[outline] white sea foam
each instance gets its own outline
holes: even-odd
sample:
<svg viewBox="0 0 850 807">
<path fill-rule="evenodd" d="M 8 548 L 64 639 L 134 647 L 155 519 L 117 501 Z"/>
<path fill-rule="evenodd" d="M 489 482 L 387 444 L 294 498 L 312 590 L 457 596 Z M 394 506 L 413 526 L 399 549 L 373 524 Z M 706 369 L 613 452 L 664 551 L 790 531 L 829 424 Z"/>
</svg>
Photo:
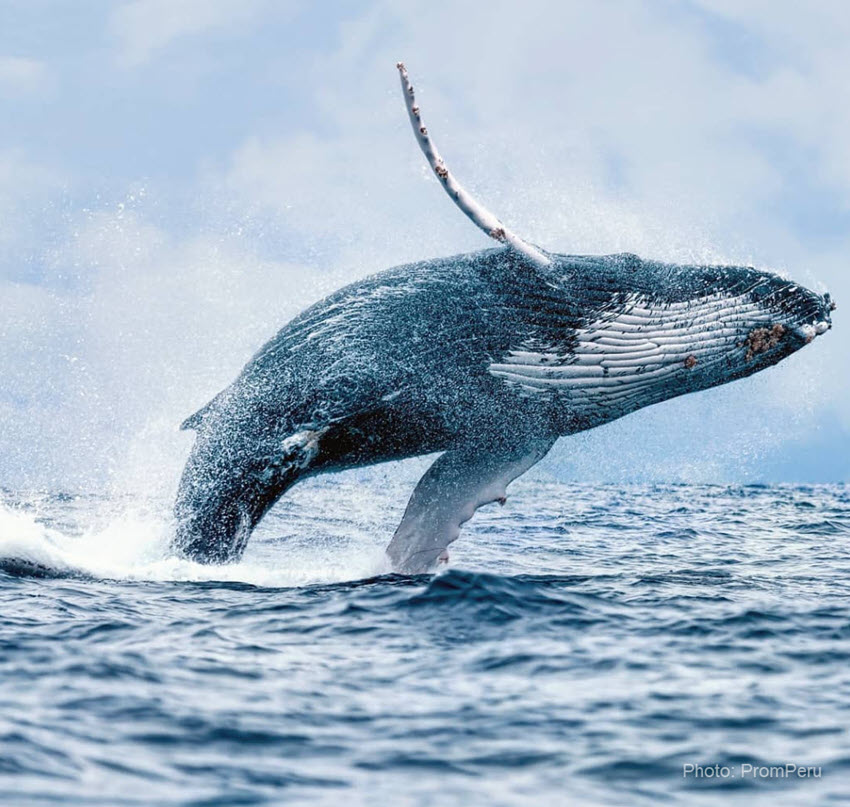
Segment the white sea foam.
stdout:
<svg viewBox="0 0 850 807">
<path fill-rule="evenodd" d="M 201 582 L 208 581 L 239 582 L 266 587 L 288 587 L 362 579 L 389 571 L 381 546 L 373 541 L 296 540 L 282 546 L 278 540 L 255 540 L 241 562 L 223 565 L 204 565 L 176 557 L 168 550 L 173 527 L 168 519 L 140 510 L 126 509 L 105 520 L 105 525 L 90 529 L 64 531 L 53 526 L 35 508 L 0 504 L 0 568 L 50 576 L 74 575 L 112 580 Z"/>
</svg>

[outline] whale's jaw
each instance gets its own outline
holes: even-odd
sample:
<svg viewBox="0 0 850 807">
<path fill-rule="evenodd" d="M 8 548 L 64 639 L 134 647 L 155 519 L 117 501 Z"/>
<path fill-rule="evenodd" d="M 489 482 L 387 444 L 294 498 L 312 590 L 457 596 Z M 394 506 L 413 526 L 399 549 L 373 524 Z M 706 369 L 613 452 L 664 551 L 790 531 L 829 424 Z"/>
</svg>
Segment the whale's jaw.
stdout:
<svg viewBox="0 0 850 807">
<path fill-rule="evenodd" d="M 672 299 L 667 288 L 660 286 L 656 295 L 647 290 L 645 282 L 635 291 L 628 292 L 629 275 L 616 278 L 626 290 L 614 294 L 586 316 L 584 322 L 546 340 L 534 333 L 488 365 L 488 372 L 505 383 L 521 397 L 550 402 L 559 412 L 560 432 L 565 434 L 593 427 L 668 398 L 730 382 L 772 366 L 830 329 L 833 304 L 828 295 L 822 296 L 771 274 L 731 267 L 707 289 L 695 288 L 695 296 Z M 670 285 L 675 289 L 699 276 L 697 267 L 682 267 L 681 277 L 673 276 Z"/>
<path fill-rule="evenodd" d="M 829 294 L 820 295 L 794 283 L 781 281 L 783 285 L 776 291 L 761 300 L 769 321 L 763 326 L 752 328 L 747 334 L 742 346 L 745 350 L 744 361 L 750 371 L 747 375 L 773 365 L 809 344 L 832 328 L 832 313 L 836 307 Z"/>
</svg>

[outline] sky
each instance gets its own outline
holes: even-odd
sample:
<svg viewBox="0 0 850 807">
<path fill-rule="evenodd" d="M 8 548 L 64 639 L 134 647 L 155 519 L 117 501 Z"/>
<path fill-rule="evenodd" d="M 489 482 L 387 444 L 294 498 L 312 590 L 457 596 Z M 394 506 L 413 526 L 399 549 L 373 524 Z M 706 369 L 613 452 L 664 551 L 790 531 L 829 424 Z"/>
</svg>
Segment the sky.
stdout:
<svg viewBox="0 0 850 807">
<path fill-rule="evenodd" d="M 349 281 L 404 262 L 485 248 L 491 244 L 446 199 L 411 136 L 394 63 L 406 61 L 431 133 L 458 178 L 514 231 L 549 250 L 576 253 L 635 252 L 645 257 L 703 263 L 745 263 L 778 271 L 837 300 L 833 330 L 783 363 L 753 378 L 654 406 L 592 432 L 560 440 L 543 471 L 565 480 L 709 482 L 825 482 L 850 480 L 850 325 L 843 327 L 844 304 L 850 307 L 850 48 L 850 12 L 844 2 L 775 3 L 759 0 L 543 0 L 434 3 L 423 0 L 302 3 L 279 0 L 91 0 L 86 3 L 0 0 L 0 487 L 149 490 L 173 487 L 193 438 L 177 425 L 230 381 L 259 346 L 302 308 Z"/>
</svg>

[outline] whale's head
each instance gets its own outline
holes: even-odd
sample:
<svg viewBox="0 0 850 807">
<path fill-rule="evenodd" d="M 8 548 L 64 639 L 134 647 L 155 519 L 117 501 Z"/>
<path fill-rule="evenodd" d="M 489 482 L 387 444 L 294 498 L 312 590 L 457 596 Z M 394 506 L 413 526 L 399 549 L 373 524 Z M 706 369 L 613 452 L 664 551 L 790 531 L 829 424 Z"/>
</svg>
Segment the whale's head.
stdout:
<svg viewBox="0 0 850 807">
<path fill-rule="evenodd" d="M 741 266 L 682 266 L 642 260 L 631 254 L 601 257 L 558 256 L 555 287 L 564 297 L 561 312 L 569 312 L 570 323 L 564 313 L 540 317 L 541 327 L 489 369 L 531 397 L 548 397 L 561 404 L 569 431 L 589 427 L 658 401 L 739 379 L 776 364 L 829 330 L 834 305 L 828 294 L 819 294 L 775 274 Z"/>
<path fill-rule="evenodd" d="M 669 267 L 669 285 L 658 284 L 654 293 L 644 287 L 644 297 L 652 312 L 644 325 L 637 328 L 635 333 L 659 345 L 663 356 L 674 361 L 681 358 L 680 349 L 689 351 L 682 361 L 686 374 L 676 379 L 687 391 L 713 386 L 750 375 L 775 364 L 813 341 L 832 327 L 831 316 L 835 306 L 829 295 L 816 293 L 788 279 L 749 267 L 685 267 Z"/>
<path fill-rule="evenodd" d="M 746 376 L 772 365 L 810 343 L 832 327 L 831 315 L 836 306 L 828 293 L 819 294 L 777 275 L 746 269 L 743 275 L 754 282 L 753 287 L 747 291 L 737 308 L 732 310 L 730 324 L 737 325 L 738 337 L 727 358 L 726 366 L 734 378 Z M 728 380 L 720 377 L 718 383 Z"/>
</svg>

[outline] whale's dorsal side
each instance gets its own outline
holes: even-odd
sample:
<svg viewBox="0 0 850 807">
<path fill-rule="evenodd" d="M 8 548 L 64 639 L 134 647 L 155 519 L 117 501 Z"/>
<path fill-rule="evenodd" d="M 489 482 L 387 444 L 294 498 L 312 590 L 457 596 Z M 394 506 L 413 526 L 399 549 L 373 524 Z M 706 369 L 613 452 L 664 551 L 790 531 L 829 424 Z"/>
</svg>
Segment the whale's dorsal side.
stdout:
<svg viewBox="0 0 850 807">
<path fill-rule="evenodd" d="M 231 392 L 229 387 L 220 392 L 198 410 L 184 420 L 180 426 L 180 430 L 191 430 L 198 431 L 204 424 L 204 423 L 222 403 Z"/>
<path fill-rule="evenodd" d="M 211 401 L 202 407 L 183 421 L 180 426 L 180 430 L 197 430 L 202 424 L 208 414 L 213 403 L 213 401 Z"/>
<path fill-rule="evenodd" d="M 504 244 L 509 248 L 524 256 L 532 263 L 541 268 L 550 266 L 552 261 L 542 250 L 519 236 L 501 223 L 499 219 L 471 196 L 448 169 L 422 120 L 420 108 L 416 102 L 413 86 L 410 81 L 404 63 L 398 61 L 397 66 L 399 71 L 405 103 L 415 136 L 430 166 L 452 200 L 474 223 L 490 237 Z"/>
</svg>

